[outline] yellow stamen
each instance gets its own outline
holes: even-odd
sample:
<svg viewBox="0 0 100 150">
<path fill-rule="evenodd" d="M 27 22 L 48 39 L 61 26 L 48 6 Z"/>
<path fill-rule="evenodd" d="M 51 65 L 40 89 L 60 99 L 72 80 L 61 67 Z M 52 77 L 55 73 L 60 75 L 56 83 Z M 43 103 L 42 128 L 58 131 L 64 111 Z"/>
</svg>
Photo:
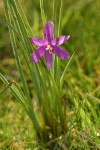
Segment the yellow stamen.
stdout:
<svg viewBox="0 0 100 150">
<path fill-rule="evenodd" d="M 49 50 L 50 55 L 52 53 L 52 49 L 54 48 L 50 47 L 52 46 L 48 44 L 46 48 L 46 50 Z"/>
<path fill-rule="evenodd" d="M 54 48 L 50 47 L 50 51 L 51 50 Z"/>
</svg>

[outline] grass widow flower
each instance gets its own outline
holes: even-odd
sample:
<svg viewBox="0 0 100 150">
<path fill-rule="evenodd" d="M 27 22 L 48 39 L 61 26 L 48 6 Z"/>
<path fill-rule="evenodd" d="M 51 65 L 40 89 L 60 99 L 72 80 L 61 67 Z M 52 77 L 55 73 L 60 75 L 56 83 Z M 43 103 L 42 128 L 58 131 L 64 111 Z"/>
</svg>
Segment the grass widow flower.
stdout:
<svg viewBox="0 0 100 150">
<path fill-rule="evenodd" d="M 52 54 L 54 54 L 60 58 L 61 59 L 68 59 L 69 57 L 69 55 L 67 51 L 60 47 L 57 47 L 62 44 L 70 38 L 70 35 L 66 35 L 62 36 L 52 39 L 53 38 L 54 28 L 52 22 L 47 22 L 47 23 L 44 27 L 44 40 L 43 40 L 39 38 L 34 37 L 30 38 L 30 42 L 35 45 L 39 47 L 38 48 L 32 55 L 30 59 L 32 63 L 33 62 L 37 63 L 40 58 L 44 55 L 46 63 L 46 65 L 48 69 L 52 67 Z"/>
</svg>

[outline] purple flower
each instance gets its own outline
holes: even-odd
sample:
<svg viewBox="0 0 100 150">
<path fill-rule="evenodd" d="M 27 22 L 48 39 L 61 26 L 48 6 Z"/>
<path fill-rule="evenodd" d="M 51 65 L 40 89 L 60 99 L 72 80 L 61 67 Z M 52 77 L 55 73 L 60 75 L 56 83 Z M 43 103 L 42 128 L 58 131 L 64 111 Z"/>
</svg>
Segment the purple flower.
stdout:
<svg viewBox="0 0 100 150">
<path fill-rule="evenodd" d="M 52 22 L 49 22 L 45 25 L 44 30 L 44 40 L 34 37 L 30 38 L 30 42 L 35 45 L 39 47 L 38 48 L 32 55 L 30 59 L 32 63 L 33 62 L 37 63 L 40 58 L 44 55 L 45 57 L 46 64 L 47 68 L 51 68 L 52 66 L 52 53 L 61 58 L 62 59 L 68 59 L 69 57 L 69 55 L 67 51 L 62 48 L 61 48 L 57 46 L 62 44 L 70 38 L 70 35 L 66 35 L 55 38 L 52 41 L 54 30 Z"/>
</svg>

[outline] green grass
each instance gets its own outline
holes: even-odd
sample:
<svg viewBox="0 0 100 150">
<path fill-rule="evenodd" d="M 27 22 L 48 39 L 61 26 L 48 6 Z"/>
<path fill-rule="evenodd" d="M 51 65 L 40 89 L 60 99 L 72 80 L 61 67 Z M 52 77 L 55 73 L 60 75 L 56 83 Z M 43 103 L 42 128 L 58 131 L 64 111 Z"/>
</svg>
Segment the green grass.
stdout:
<svg viewBox="0 0 100 150">
<path fill-rule="evenodd" d="M 100 148 L 100 49 L 100 15 L 99 11 L 100 9 L 99 0 L 76 0 L 72 1 L 68 0 L 66 2 L 62 1 L 62 9 L 60 29 L 60 35 L 66 34 L 70 34 L 71 38 L 64 46 L 69 52 L 71 56 L 76 49 L 77 51 L 71 62 L 64 79 L 61 101 L 67 106 L 66 112 L 67 116 L 67 133 L 61 137 L 50 141 L 47 148 L 42 148 L 45 147 L 44 143 L 38 143 L 35 136 L 31 121 L 21 107 L 17 102 L 14 96 L 12 95 L 10 90 L 7 90 L 4 94 L 0 96 L 0 148 L 4 150 L 13 150 L 20 149 L 18 150 L 27 149 L 49 149 L 56 150 L 60 149 L 77 150 L 90 150 L 94 149 L 99 150 Z M 0 25 L 0 73 L 3 73 L 9 81 L 15 80 L 21 87 L 23 87 L 20 78 L 16 65 L 14 58 L 13 53 L 10 42 L 7 26 L 3 21 Z M 25 3 L 24 0 L 20 0 L 33 31 L 34 31 L 35 35 L 40 37 L 42 32 L 42 19 L 40 15 L 40 5 L 38 1 L 34 0 L 35 1 L 30 0 Z M 51 20 L 53 16 L 52 15 L 52 11 L 53 3 L 48 2 L 48 3 L 44 0 L 44 8 L 47 20 Z M 30 79 L 28 76 L 28 72 L 26 68 L 26 63 L 22 60 L 23 65 L 23 69 L 29 88 L 33 87 Z M 61 66 L 61 72 L 58 73 L 61 74 L 64 69 L 66 65 L 66 61 L 60 61 Z M 58 14 L 53 14 L 56 16 L 54 20 L 55 25 L 58 27 Z M 0 92 L 6 85 L 0 79 Z M 57 12 L 59 12 L 60 0 L 58 0 L 56 6 Z M 4 10 L 2 7 L 1 19 L 5 19 Z M 34 90 L 32 90 L 30 94 L 35 95 Z M 56 31 L 56 35 L 59 33 Z M 17 52 L 21 55 L 19 51 Z"/>
</svg>

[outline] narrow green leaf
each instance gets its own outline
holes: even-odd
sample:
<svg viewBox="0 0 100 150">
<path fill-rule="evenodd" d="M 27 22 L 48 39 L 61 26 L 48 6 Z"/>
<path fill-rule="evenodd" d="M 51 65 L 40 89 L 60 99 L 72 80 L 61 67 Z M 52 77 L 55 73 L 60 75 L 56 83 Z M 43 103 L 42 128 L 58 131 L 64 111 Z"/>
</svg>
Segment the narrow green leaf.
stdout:
<svg viewBox="0 0 100 150">
<path fill-rule="evenodd" d="M 12 45 L 15 58 L 16 58 L 16 62 L 20 75 L 23 85 L 23 89 L 27 96 L 30 101 L 31 101 L 29 90 L 24 76 L 20 61 L 18 54 L 18 52 L 15 38 L 13 31 L 12 32 L 11 28 L 9 28 L 9 31 Z M 9 11 L 8 13 L 5 9 L 6 13 L 7 22 L 8 21 L 11 25 L 11 21 Z"/>
<path fill-rule="evenodd" d="M 11 90 L 11 91 L 14 95 L 18 101 L 22 106 L 25 111 L 28 115 L 32 121 L 37 134 L 41 135 L 40 134 L 41 132 L 41 128 L 35 114 L 33 108 L 32 110 L 32 106 L 31 108 L 30 106 L 27 99 L 24 95 L 22 91 L 17 83 L 13 81 L 14 82 L 9 83 L 4 76 L 0 73 L 0 77 L 2 81 L 8 85 L 7 87 L 6 85 L 6 91 L 8 86 Z"/>
<path fill-rule="evenodd" d="M 43 23 L 44 26 L 46 22 L 46 17 L 43 4 L 43 0 L 40 0 L 40 5 L 41 15 Z"/>
<path fill-rule="evenodd" d="M 71 62 L 76 52 L 76 50 L 72 55 L 67 64 L 61 76 L 60 81 L 60 86 L 62 86 L 64 77 Z"/>
</svg>

